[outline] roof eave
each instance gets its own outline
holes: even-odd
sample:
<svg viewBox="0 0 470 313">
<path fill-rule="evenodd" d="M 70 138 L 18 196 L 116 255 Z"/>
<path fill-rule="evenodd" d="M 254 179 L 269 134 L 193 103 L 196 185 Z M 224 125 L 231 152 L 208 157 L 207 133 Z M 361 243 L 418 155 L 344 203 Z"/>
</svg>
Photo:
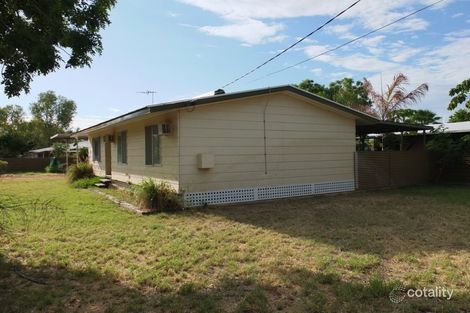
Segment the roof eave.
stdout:
<svg viewBox="0 0 470 313">
<path fill-rule="evenodd" d="M 74 137 L 86 136 L 88 133 L 107 127 L 112 126 L 119 123 L 136 118 L 142 116 L 151 112 L 150 107 L 148 106 L 143 108 L 121 115 L 117 117 L 100 123 L 78 131 L 72 134 L 73 138 Z"/>
</svg>

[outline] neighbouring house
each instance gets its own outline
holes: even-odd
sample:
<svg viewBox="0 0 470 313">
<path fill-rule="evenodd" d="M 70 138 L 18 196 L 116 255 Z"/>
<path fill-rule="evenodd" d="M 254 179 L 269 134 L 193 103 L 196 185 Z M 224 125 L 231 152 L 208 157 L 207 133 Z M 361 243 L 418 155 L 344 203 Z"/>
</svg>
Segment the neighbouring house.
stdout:
<svg viewBox="0 0 470 313">
<path fill-rule="evenodd" d="M 458 136 L 463 135 L 470 134 L 470 121 L 466 121 L 462 122 L 460 122 L 446 123 L 429 125 L 432 126 L 436 130 L 440 130 L 445 133 L 447 133 L 454 134 Z"/>
<path fill-rule="evenodd" d="M 427 129 L 419 126 L 385 122 L 350 108 L 302 90 L 292 86 L 275 87 L 227 94 L 221 89 L 210 96 L 147 106 L 77 132 L 74 136 L 87 136 L 90 143 L 90 160 L 97 175 L 106 175 L 117 181 L 137 183 L 148 177 L 167 182 L 183 194 L 188 206 L 207 204 L 240 202 L 355 190 L 355 164 L 356 136 L 373 133 Z"/>
<path fill-rule="evenodd" d="M 51 145 L 50 147 L 40 148 L 42 149 L 36 149 L 28 151 L 27 156 L 27 157 L 32 158 L 50 158 L 54 149 Z M 89 142 L 87 141 L 79 141 L 76 143 L 70 143 L 68 146 L 68 153 L 72 153 L 73 154 L 77 152 L 77 150 L 84 148 L 89 149 Z"/>
<path fill-rule="evenodd" d="M 426 144 L 435 137 L 437 133 L 444 133 L 448 134 L 453 138 L 457 139 L 470 134 L 470 121 L 466 121 L 464 122 L 443 123 L 435 124 L 429 124 L 430 130 L 426 130 L 423 135 L 423 131 L 411 132 L 405 133 L 404 137 L 406 141 L 406 145 L 405 146 L 406 150 L 426 150 Z M 399 135 L 399 133 L 395 133 L 395 135 Z"/>
<path fill-rule="evenodd" d="M 50 158 L 53 151 L 54 150 L 52 146 L 51 147 L 47 147 L 43 148 L 30 150 L 26 155 L 26 157 L 31 158 L 44 158 L 42 159 L 48 158 L 46 159 Z"/>
</svg>

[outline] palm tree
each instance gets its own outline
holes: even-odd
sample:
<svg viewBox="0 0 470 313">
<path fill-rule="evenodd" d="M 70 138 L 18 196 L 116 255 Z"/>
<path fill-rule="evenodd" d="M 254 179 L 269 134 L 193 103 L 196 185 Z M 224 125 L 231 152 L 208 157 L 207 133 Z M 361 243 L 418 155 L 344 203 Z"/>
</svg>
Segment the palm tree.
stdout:
<svg viewBox="0 0 470 313">
<path fill-rule="evenodd" d="M 441 118 L 441 117 L 437 116 L 436 113 L 433 112 L 429 110 L 416 110 L 412 119 L 412 123 L 421 125 L 436 124 L 440 122 Z"/>
<path fill-rule="evenodd" d="M 374 106 L 374 112 L 381 120 L 391 120 L 393 117 L 396 110 L 403 108 L 413 103 L 416 103 L 421 100 L 429 89 L 428 84 L 424 83 L 420 85 L 415 89 L 409 92 L 405 88 L 409 81 L 407 76 L 401 73 L 395 75 L 391 84 L 387 86 L 385 93 L 377 93 L 368 79 L 364 79 L 364 87 L 368 95 Z"/>
</svg>

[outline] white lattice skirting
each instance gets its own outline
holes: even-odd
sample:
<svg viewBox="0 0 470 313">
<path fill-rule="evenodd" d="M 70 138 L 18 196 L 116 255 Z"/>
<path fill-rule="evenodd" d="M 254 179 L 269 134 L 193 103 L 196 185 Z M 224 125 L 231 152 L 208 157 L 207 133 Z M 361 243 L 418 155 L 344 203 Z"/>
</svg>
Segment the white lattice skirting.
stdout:
<svg viewBox="0 0 470 313">
<path fill-rule="evenodd" d="M 312 184 L 302 184 L 278 186 L 231 189 L 202 192 L 193 192 L 185 193 L 184 197 L 186 206 L 188 207 L 201 206 L 205 204 L 224 204 L 262 200 L 266 200 L 279 198 L 283 198 L 321 194 L 352 191 L 355 189 L 354 181 L 339 181 L 335 182 L 328 182 Z"/>
</svg>

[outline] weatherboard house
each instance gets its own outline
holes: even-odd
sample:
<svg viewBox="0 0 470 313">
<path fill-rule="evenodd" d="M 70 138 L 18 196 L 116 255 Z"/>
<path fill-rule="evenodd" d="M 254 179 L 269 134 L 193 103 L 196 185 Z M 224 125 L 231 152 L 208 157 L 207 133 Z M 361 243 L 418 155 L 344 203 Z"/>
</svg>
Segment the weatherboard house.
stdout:
<svg viewBox="0 0 470 313">
<path fill-rule="evenodd" d="M 87 136 L 90 143 L 90 160 L 97 175 L 106 175 L 117 181 L 137 183 L 143 179 L 150 178 L 167 182 L 184 195 L 186 206 L 250 201 L 348 191 L 355 190 L 355 164 L 356 136 L 363 133 L 393 131 L 397 125 L 382 121 L 363 113 L 289 85 L 227 94 L 220 89 L 210 96 L 147 106 L 79 131 L 76 136 Z"/>
</svg>

